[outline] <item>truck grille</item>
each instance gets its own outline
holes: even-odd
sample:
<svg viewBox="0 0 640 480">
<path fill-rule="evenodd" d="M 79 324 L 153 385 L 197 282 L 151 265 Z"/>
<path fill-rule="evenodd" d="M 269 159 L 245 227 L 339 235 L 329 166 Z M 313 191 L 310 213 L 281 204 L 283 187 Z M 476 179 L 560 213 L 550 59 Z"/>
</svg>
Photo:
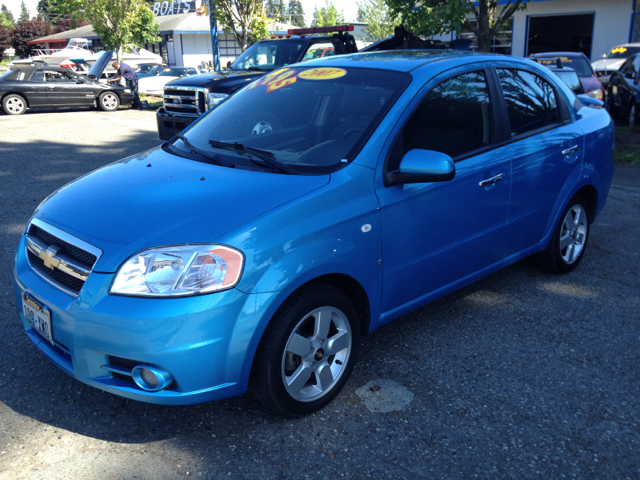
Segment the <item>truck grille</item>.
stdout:
<svg viewBox="0 0 640 480">
<path fill-rule="evenodd" d="M 96 262 L 102 253 L 99 249 L 87 243 L 37 219 L 33 219 L 26 234 L 26 249 L 27 259 L 33 271 L 39 276 L 52 285 L 73 296 L 77 296 Z"/>
<path fill-rule="evenodd" d="M 173 115 L 197 117 L 207 111 L 206 100 L 206 89 L 194 87 L 166 87 L 164 90 L 163 104 L 166 112 Z"/>
</svg>

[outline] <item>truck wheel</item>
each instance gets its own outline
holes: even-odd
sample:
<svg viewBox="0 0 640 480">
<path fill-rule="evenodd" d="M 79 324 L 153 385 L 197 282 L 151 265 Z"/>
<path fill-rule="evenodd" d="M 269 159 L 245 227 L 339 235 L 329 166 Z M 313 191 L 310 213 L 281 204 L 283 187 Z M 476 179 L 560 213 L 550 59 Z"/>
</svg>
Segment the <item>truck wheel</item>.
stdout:
<svg viewBox="0 0 640 480">
<path fill-rule="evenodd" d="M 98 104 L 101 110 L 106 111 L 114 111 L 118 109 L 120 102 L 118 95 L 112 92 L 106 92 L 101 94 L 98 101 Z"/>
<path fill-rule="evenodd" d="M 7 96 L 2 100 L 2 105 L 4 112 L 8 115 L 20 115 L 25 112 L 27 108 L 27 104 L 25 99 L 19 95 L 12 94 Z"/>
</svg>

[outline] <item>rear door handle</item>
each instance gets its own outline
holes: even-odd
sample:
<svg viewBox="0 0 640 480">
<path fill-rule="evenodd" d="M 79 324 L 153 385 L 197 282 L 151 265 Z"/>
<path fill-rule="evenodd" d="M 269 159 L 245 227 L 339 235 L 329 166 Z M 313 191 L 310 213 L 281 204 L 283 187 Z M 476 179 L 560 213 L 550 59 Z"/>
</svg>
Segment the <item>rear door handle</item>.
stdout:
<svg viewBox="0 0 640 480">
<path fill-rule="evenodd" d="M 564 155 L 567 155 L 575 152 L 579 149 L 578 145 L 576 145 L 574 146 L 569 148 L 562 151 L 563 156 Z"/>
<path fill-rule="evenodd" d="M 478 183 L 480 187 L 485 187 L 496 183 L 503 179 L 503 174 L 499 174 L 493 177 L 489 178 Z"/>
</svg>

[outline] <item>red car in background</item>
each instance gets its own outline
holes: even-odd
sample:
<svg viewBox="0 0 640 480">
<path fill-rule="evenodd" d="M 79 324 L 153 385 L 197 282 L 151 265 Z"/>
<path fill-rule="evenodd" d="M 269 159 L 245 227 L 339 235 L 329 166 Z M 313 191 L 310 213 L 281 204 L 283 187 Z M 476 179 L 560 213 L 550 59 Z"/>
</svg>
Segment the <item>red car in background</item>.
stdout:
<svg viewBox="0 0 640 480">
<path fill-rule="evenodd" d="M 547 52 L 530 55 L 530 58 L 546 66 L 551 66 L 556 64 L 558 57 L 561 61 L 563 66 L 573 69 L 577 74 L 584 91 L 589 97 L 602 101 L 604 101 L 605 91 L 585 54 L 578 52 Z"/>
</svg>

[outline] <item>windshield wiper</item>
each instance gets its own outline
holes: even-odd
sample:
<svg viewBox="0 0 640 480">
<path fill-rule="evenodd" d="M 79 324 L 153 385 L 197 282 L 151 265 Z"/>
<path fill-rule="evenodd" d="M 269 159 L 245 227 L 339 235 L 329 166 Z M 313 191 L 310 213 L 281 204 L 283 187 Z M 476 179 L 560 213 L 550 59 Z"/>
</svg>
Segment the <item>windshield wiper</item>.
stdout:
<svg viewBox="0 0 640 480">
<path fill-rule="evenodd" d="M 299 174 L 296 170 L 289 166 L 277 160 L 272 152 L 251 147 L 238 143 L 230 143 L 211 140 L 208 143 L 214 147 L 243 152 L 246 152 L 255 157 L 256 157 L 274 169 L 279 170 L 288 174 Z"/>
<path fill-rule="evenodd" d="M 202 151 L 193 145 L 182 133 L 179 132 L 175 134 L 191 152 L 212 161 L 221 166 L 230 167 L 231 165 L 230 163 L 223 160 L 216 155 L 211 153 Z"/>
</svg>

